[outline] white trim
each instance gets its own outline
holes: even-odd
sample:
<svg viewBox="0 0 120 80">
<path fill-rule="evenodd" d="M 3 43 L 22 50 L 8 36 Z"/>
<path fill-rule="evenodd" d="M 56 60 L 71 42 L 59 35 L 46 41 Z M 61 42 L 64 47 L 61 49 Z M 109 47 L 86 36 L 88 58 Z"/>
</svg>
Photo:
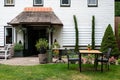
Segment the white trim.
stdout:
<svg viewBox="0 0 120 80">
<path fill-rule="evenodd" d="M 63 4 L 62 2 L 64 1 L 60 0 L 60 5 L 63 6 L 70 6 L 70 0 L 68 0 L 68 4 Z"/>
<path fill-rule="evenodd" d="M 90 0 L 88 0 L 88 6 L 97 6 L 98 5 L 98 1 L 96 0 L 94 0 L 94 3 L 90 3 Z"/>
</svg>

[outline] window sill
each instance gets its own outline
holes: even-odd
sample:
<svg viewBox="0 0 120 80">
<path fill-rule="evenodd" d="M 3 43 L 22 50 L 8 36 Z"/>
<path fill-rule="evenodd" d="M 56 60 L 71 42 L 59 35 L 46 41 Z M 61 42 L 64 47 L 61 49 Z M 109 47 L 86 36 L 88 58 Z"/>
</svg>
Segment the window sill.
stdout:
<svg viewBox="0 0 120 80">
<path fill-rule="evenodd" d="M 70 7 L 70 5 L 60 5 L 60 7 Z"/>
<path fill-rule="evenodd" d="M 3 5 L 6 7 L 14 7 L 16 5 Z"/>
</svg>

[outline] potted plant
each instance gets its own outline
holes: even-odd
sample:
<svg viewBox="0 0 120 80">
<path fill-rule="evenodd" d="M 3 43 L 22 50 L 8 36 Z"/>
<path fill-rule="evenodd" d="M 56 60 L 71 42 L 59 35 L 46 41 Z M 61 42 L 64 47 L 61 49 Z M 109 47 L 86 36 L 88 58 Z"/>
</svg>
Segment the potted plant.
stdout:
<svg viewBox="0 0 120 80">
<path fill-rule="evenodd" d="M 60 48 L 60 46 L 56 39 L 55 38 L 54 44 L 53 42 L 52 48 Z"/>
<path fill-rule="evenodd" d="M 90 50 L 91 50 L 91 46 L 92 45 L 88 44 L 87 49 Z"/>
<path fill-rule="evenodd" d="M 47 40 L 42 38 L 40 38 L 36 43 L 36 45 L 35 46 L 40 53 L 38 55 L 40 63 L 47 63 L 47 55 L 46 54 L 48 46 L 49 45 Z"/>
<path fill-rule="evenodd" d="M 53 44 L 52 43 L 53 55 L 56 59 L 57 58 L 59 54 L 59 49 L 56 48 L 60 48 L 60 46 L 56 39 L 55 40 Z"/>
<path fill-rule="evenodd" d="M 23 45 L 19 43 L 16 43 L 14 46 L 14 56 L 17 57 L 23 57 Z"/>
</svg>

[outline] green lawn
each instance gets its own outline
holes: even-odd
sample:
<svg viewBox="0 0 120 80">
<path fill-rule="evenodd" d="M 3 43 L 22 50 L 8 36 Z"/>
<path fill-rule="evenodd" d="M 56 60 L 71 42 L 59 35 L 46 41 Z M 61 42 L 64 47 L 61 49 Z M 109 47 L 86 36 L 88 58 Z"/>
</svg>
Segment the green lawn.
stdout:
<svg viewBox="0 0 120 80">
<path fill-rule="evenodd" d="M 120 65 L 111 65 L 110 67 L 110 71 L 106 71 L 102 73 L 103 72 L 98 71 L 88 70 L 84 70 L 84 71 L 80 73 L 78 69 L 78 65 L 70 65 L 70 70 L 67 69 L 67 64 L 48 64 L 33 66 L 12 66 L 4 65 L 0 64 L 0 80 L 120 80 Z M 90 65 L 85 66 L 87 65 L 83 65 L 81 66 L 86 68 L 90 67 L 94 67 Z"/>
</svg>

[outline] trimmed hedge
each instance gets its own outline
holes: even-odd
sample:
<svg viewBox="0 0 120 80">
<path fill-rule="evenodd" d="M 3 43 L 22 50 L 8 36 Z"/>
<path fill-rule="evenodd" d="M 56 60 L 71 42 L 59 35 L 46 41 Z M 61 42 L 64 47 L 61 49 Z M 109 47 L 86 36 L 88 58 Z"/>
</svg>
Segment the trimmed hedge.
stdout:
<svg viewBox="0 0 120 80">
<path fill-rule="evenodd" d="M 75 26 L 75 37 L 76 35 L 75 39 L 76 37 L 75 48 L 75 52 L 79 51 L 79 34 L 78 27 L 77 20 L 75 15 L 73 15 L 74 22 Z"/>
<path fill-rule="evenodd" d="M 92 40 L 91 39 L 92 43 L 91 41 L 92 45 L 92 47 L 91 45 L 92 49 L 95 49 L 95 16 L 92 16 L 92 36 L 91 34 Z"/>
</svg>

